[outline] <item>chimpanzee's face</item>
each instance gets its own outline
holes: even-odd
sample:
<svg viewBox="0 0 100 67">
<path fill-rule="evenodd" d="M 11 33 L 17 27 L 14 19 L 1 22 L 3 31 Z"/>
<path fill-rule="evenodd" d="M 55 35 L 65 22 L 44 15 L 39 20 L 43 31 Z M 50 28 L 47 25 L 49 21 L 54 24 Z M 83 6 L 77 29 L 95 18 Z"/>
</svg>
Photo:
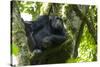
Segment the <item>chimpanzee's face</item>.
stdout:
<svg viewBox="0 0 100 67">
<path fill-rule="evenodd" d="M 52 28 L 57 29 L 62 29 L 63 28 L 63 24 L 61 18 L 60 18 L 56 16 L 50 16 L 50 21 Z"/>
</svg>

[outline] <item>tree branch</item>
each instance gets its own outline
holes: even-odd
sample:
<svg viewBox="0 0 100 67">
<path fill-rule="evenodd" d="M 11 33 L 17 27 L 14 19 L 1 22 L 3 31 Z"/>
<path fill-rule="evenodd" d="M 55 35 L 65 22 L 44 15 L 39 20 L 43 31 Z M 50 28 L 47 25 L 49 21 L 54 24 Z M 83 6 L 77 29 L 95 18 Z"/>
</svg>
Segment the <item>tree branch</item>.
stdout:
<svg viewBox="0 0 100 67">
<path fill-rule="evenodd" d="M 76 58 L 78 54 L 78 49 L 80 42 L 81 37 L 83 32 L 83 30 L 85 23 L 87 24 L 88 28 L 88 29 L 90 33 L 93 37 L 95 41 L 96 44 L 97 42 L 97 36 L 95 32 L 94 26 L 93 26 L 92 22 L 89 21 L 87 17 L 83 15 L 81 11 L 80 11 L 76 5 L 72 5 L 71 7 L 73 8 L 71 9 L 75 11 L 77 16 L 79 16 L 82 21 L 79 31 L 76 37 L 76 42 L 74 52 L 74 57 Z"/>
</svg>

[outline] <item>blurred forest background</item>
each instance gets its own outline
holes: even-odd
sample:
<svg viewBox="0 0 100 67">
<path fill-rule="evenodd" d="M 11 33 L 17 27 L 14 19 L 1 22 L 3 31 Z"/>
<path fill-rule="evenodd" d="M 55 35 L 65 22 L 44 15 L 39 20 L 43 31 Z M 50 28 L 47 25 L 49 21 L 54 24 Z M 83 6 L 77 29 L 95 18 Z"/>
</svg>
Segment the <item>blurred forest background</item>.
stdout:
<svg viewBox="0 0 100 67">
<path fill-rule="evenodd" d="M 73 4 L 59 3 L 51 3 L 37 2 L 27 1 L 29 2 L 23 1 L 12 1 L 11 4 L 11 28 L 12 26 L 11 33 L 12 36 L 11 47 L 12 63 L 11 61 L 12 65 L 14 60 L 13 57 L 13 56 L 16 57 L 19 65 L 29 65 L 32 59 L 35 61 L 39 61 L 41 65 L 42 64 L 47 64 L 64 63 L 71 63 L 84 62 L 88 62 L 97 61 L 97 9 L 95 5 L 77 5 Z M 56 47 L 57 48 L 48 49 L 40 55 L 37 55 L 37 56 L 30 52 L 27 45 L 27 38 L 25 34 L 24 26 L 21 19 L 21 14 L 27 14 L 32 16 L 32 20 L 34 21 L 35 20 L 41 15 L 55 15 L 61 17 L 63 20 L 65 29 L 66 29 L 67 40 L 61 45 Z M 50 11 L 51 5 L 52 7 L 53 5 L 54 13 L 48 11 Z"/>
</svg>

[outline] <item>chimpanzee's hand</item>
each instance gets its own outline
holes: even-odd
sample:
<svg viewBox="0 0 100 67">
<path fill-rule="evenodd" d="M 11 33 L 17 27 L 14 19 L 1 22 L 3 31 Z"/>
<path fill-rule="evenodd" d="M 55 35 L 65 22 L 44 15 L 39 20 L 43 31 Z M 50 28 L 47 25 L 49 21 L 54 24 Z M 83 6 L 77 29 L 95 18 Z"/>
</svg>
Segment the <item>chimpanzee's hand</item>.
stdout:
<svg viewBox="0 0 100 67">
<path fill-rule="evenodd" d="M 43 38 L 42 43 L 44 47 L 45 48 L 49 47 L 52 43 L 51 39 L 53 38 L 50 36 L 46 36 L 48 37 Z"/>
</svg>

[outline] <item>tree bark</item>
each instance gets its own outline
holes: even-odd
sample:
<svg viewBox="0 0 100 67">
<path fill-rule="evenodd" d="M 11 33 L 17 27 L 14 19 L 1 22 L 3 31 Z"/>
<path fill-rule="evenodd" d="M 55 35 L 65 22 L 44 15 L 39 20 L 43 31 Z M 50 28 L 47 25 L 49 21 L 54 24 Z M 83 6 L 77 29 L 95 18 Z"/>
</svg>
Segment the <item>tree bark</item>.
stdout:
<svg viewBox="0 0 100 67">
<path fill-rule="evenodd" d="M 19 10 L 17 6 L 17 1 L 11 1 L 11 41 L 12 39 L 11 44 L 12 48 L 14 44 L 15 45 L 16 44 L 17 45 L 19 49 L 18 58 L 18 65 L 28 65 L 30 62 L 29 63 L 30 53 L 28 49 L 27 43 L 27 39 L 24 28 L 24 24 L 22 22 Z M 12 58 L 12 62 L 13 64 L 13 60 Z M 13 52 L 12 50 L 11 52 Z"/>
</svg>

